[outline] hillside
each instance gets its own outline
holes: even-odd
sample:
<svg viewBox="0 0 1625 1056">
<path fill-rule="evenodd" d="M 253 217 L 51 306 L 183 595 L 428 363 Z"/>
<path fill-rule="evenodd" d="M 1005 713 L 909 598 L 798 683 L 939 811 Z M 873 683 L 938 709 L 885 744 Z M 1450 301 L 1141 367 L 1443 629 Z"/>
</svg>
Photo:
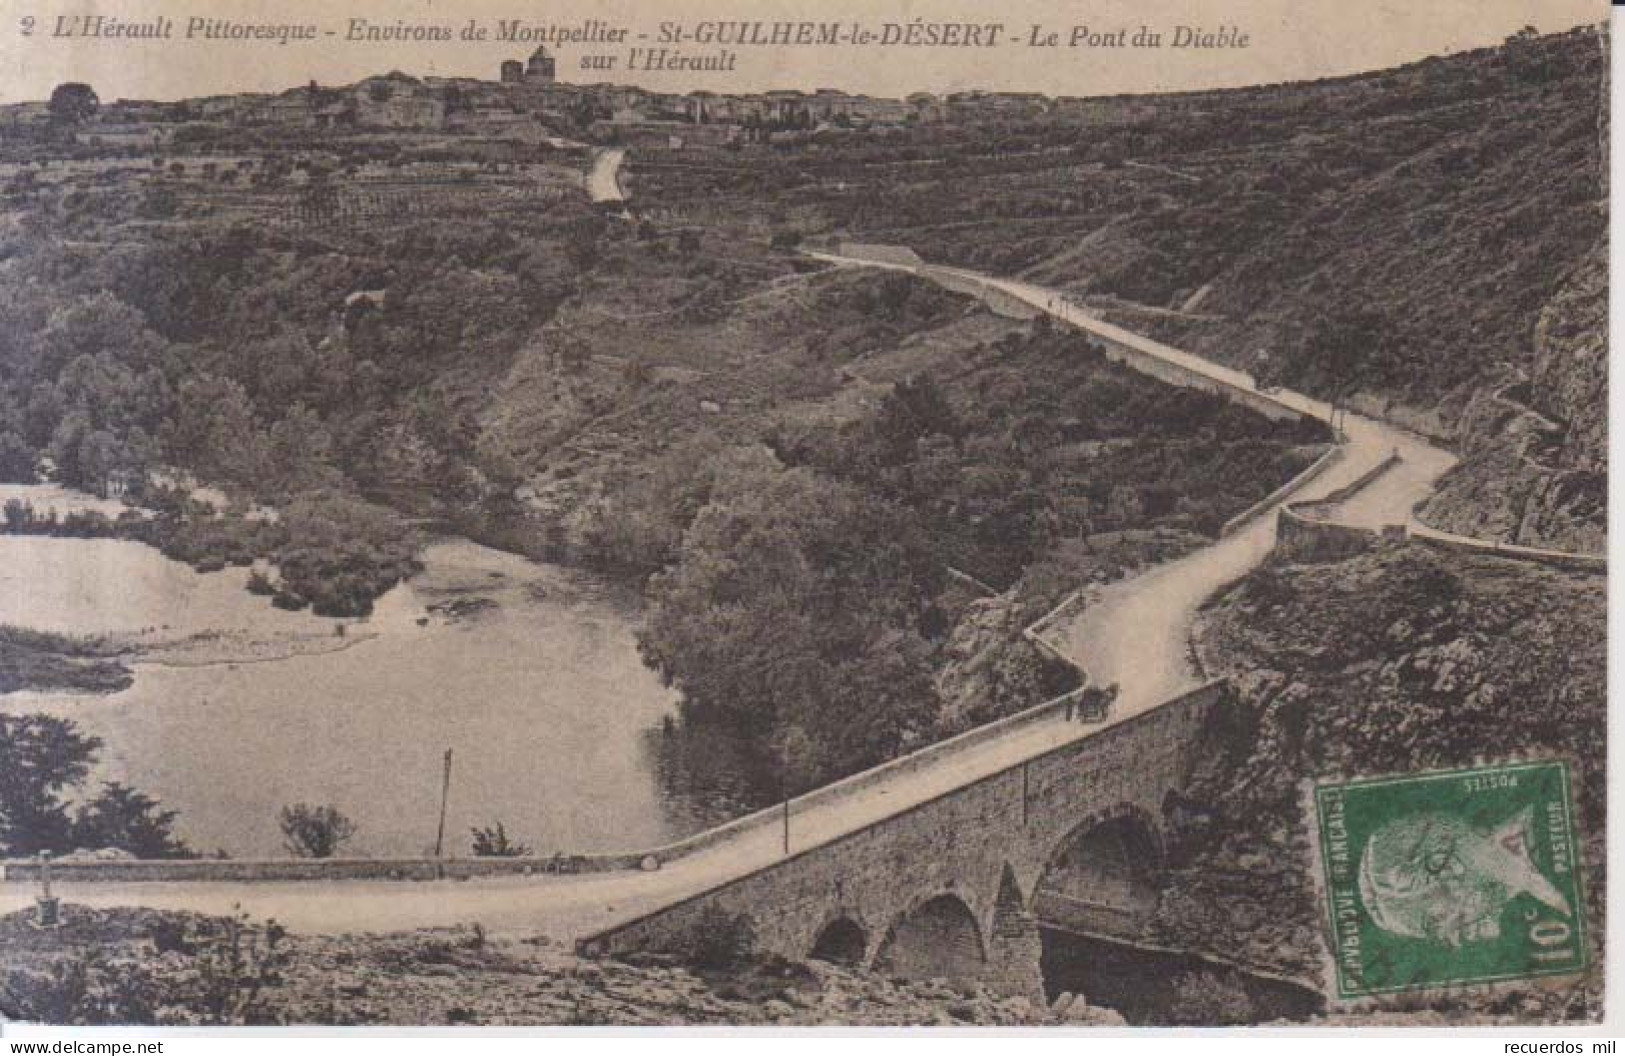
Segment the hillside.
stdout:
<svg viewBox="0 0 1625 1056">
<path fill-rule="evenodd" d="M 1281 181 L 1293 205 L 1269 240 L 1247 240 L 1211 279 L 1199 311 L 1222 320 L 1175 321 L 1169 328 L 1194 350 L 1243 363 L 1259 349 L 1270 352 L 1273 373 L 1296 388 L 1347 399 L 1443 438 L 1452 438 L 1467 400 L 1487 384 L 1506 383 L 1526 369 L 1539 317 L 1606 230 L 1604 165 L 1598 118 L 1602 108 L 1601 52 L 1594 34 L 1510 42 L 1505 48 L 1421 63 L 1415 88 L 1398 91 L 1381 113 L 1359 113 L 1339 133 L 1323 130 L 1317 143 L 1298 139 L 1283 152 Z"/>
<path fill-rule="evenodd" d="M 1605 779 L 1601 745 L 1606 727 L 1605 586 L 1600 579 L 1493 559 L 1450 555 L 1402 544 L 1336 564 L 1264 567 L 1209 604 L 1198 630 L 1197 647 L 1210 672 L 1233 680 L 1236 702 L 1216 732 L 1225 748 L 1205 762 L 1189 790 L 1192 803 L 1210 819 L 1182 830 L 1170 844 L 1170 870 L 1155 927 L 1162 940 L 1177 947 L 1215 950 L 1259 967 L 1318 981 L 1322 968 L 1322 909 L 1314 893 L 1302 795 L 1307 782 L 1326 775 L 1365 776 L 1448 768 L 1525 756 L 1567 758 L 1573 763 L 1593 934 L 1603 934 Z M 1598 1016 L 1601 972 L 1596 970 L 1583 983 L 1497 1004 L 1497 995 L 1469 995 L 1426 1002 L 1428 1008 L 1559 1021 Z"/>
<path fill-rule="evenodd" d="M 1357 399 L 1361 406 L 1449 439 L 1476 391 L 1512 381 L 1527 368 L 1536 321 L 1603 234 L 1602 53 L 1596 31 L 1584 28 L 1548 37 L 1520 34 L 1502 47 L 1427 59 L 1401 68 L 1327 81 L 1170 96 L 1058 101 L 1046 114 L 924 126 L 880 138 L 828 136 L 801 150 L 726 156 L 722 171 L 638 157 L 639 191 L 673 208 L 777 213 L 779 226 L 807 236 L 834 235 L 908 244 L 924 257 L 1067 287 L 1127 325 L 1316 395 Z"/>
<path fill-rule="evenodd" d="M 140 540 L 204 572 L 258 564 L 249 589 L 268 604 L 327 617 L 365 617 L 376 599 L 419 570 L 417 551 L 439 530 L 535 557 L 580 564 L 646 589 L 643 656 L 678 690 L 706 748 L 740 737 L 759 777 L 739 807 L 771 802 L 791 753 L 798 787 L 827 781 L 1073 688 L 1077 672 L 1044 659 L 1018 631 L 1083 578 L 1111 579 L 1157 555 L 1187 550 L 1318 456 L 1326 431 L 1282 426 L 1198 392 L 1172 389 L 1110 363 L 1080 334 L 1003 318 L 923 280 L 830 267 L 727 221 L 697 224 L 655 208 L 642 220 L 593 207 L 581 184 L 587 152 L 533 143 L 498 161 L 472 136 L 439 141 L 416 132 L 322 129 L 275 144 L 249 140 L 98 149 L 88 141 L 0 186 L 0 477 L 28 484 L 42 477 L 151 508 L 152 518 L 94 518 L 81 533 Z M 205 506 L 166 481 L 201 482 L 224 500 Z M 43 534 L 51 525 L 22 517 L 15 530 Z"/>
<path fill-rule="evenodd" d="M 1542 313 L 1532 338 L 1532 353 L 1519 381 L 1497 390 L 1482 389 L 1473 396 L 1458 426 L 1463 458 L 1420 512 L 1424 521 L 1446 530 L 1519 544 L 1598 553 L 1606 551 L 1607 505 L 1607 267 L 1605 246 L 1597 245 Z"/>
</svg>

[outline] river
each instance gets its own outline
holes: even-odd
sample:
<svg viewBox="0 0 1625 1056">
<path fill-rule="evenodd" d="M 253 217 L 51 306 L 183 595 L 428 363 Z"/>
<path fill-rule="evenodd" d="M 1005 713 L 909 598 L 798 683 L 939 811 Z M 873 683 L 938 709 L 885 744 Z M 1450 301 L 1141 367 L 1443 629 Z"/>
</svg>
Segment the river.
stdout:
<svg viewBox="0 0 1625 1056">
<path fill-rule="evenodd" d="M 298 801 L 335 804 L 358 824 L 349 854 L 412 855 L 434 849 L 444 751 L 453 749 L 453 769 L 446 825 L 448 852 L 467 854 L 470 828 L 502 822 L 510 836 L 545 854 L 654 846 L 720 819 L 676 793 L 661 728 L 676 698 L 641 661 L 635 644 L 635 600 L 586 576 L 454 539 L 434 543 L 423 554 L 426 571 L 382 597 L 368 620 L 337 621 L 281 611 L 243 589 L 245 569 L 202 575 L 140 543 L 0 535 L 0 622 L 63 632 L 105 634 L 132 645 L 136 678 L 130 690 L 107 696 L 23 692 L 0 698 L 0 711 L 62 714 L 105 742 L 96 778 L 129 782 L 179 812 L 177 831 L 201 853 L 221 849 L 236 857 L 281 855 L 278 808 Z M 0 494 L 63 510 L 79 500 L 71 493 L 7 486 Z"/>
<path fill-rule="evenodd" d="M 1064 991 L 1083 996 L 1089 1004 L 1118 1011 L 1130 1026 L 1213 1026 L 1269 1023 L 1276 1020 L 1299 1022 L 1325 1012 L 1324 999 L 1311 986 L 1253 974 L 1188 953 L 1151 949 L 1102 938 L 1091 938 L 1043 928 L 1041 966 L 1046 998 L 1053 1002 Z"/>
</svg>

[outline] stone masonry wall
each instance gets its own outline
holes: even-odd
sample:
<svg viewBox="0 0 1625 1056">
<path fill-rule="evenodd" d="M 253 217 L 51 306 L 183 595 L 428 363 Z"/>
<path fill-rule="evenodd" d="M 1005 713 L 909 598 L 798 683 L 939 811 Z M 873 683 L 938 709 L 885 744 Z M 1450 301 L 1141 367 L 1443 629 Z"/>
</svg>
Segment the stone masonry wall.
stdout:
<svg viewBox="0 0 1625 1056">
<path fill-rule="evenodd" d="M 923 904 L 945 895 L 959 899 L 978 923 L 989 966 L 988 979 L 1014 992 L 1031 992 L 1010 965 L 1030 960 L 1035 932 L 1023 925 L 1039 876 L 1074 832 L 1128 811 L 1159 820 L 1167 793 L 1184 784 L 1209 711 L 1225 690 L 1215 682 L 1105 730 L 965 786 L 824 845 L 803 852 L 713 890 L 586 939 L 579 945 L 588 954 L 612 954 L 644 949 L 682 949 L 723 916 L 749 919 L 760 950 L 805 959 L 825 926 L 843 916 L 859 925 L 866 935 L 865 961 L 871 961 L 889 932 Z M 1012 900 L 1021 908 L 1012 918 Z M 1020 958 L 1007 946 L 1019 945 Z"/>
</svg>

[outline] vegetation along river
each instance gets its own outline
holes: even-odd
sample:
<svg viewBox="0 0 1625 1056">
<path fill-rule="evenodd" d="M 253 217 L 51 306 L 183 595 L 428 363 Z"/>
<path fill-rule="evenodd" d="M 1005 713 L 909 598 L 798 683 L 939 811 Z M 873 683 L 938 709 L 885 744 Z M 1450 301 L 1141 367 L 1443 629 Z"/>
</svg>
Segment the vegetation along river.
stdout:
<svg viewBox="0 0 1625 1056">
<path fill-rule="evenodd" d="M 127 691 L 104 696 L 25 692 L 0 697 L 0 711 L 61 714 L 104 741 L 97 778 L 131 783 L 179 812 L 176 831 L 198 850 L 242 857 L 282 855 L 277 810 L 292 802 L 332 803 L 356 821 L 357 833 L 346 854 L 409 855 L 433 850 L 444 751 L 455 753 L 446 831 L 448 853 L 468 854 L 470 828 L 502 822 L 511 838 L 544 853 L 642 848 L 674 838 L 717 818 L 672 791 L 662 728 L 676 698 L 638 658 L 632 601 L 590 578 L 460 540 L 438 541 L 424 552 L 425 571 L 381 598 L 370 619 L 338 621 L 278 610 L 245 590 L 246 568 L 202 575 L 138 542 L 0 535 L 0 622 L 65 633 L 107 635 L 129 646 L 136 679 Z M 1 494 L 64 510 L 74 497 L 57 489 L 7 487 Z"/>
</svg>

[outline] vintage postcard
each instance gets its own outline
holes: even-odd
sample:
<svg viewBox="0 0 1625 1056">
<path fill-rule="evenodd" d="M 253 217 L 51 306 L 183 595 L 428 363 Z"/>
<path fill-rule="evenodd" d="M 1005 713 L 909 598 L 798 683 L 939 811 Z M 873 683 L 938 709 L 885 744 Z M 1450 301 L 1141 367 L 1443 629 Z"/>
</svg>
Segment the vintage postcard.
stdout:
<svg viewBox="0 0 1625 1056">
<path fill-rule="evenodd" d="M 1467 0 L 1365 8 L 1324 0 L 661 2 L 54 0 L 0 11 L 0 1010 L 11 1024 L 318 1027 L 1593 1027 L 1604 1022 L 1610 24 L 1601 0 Z"/>
</svg>

